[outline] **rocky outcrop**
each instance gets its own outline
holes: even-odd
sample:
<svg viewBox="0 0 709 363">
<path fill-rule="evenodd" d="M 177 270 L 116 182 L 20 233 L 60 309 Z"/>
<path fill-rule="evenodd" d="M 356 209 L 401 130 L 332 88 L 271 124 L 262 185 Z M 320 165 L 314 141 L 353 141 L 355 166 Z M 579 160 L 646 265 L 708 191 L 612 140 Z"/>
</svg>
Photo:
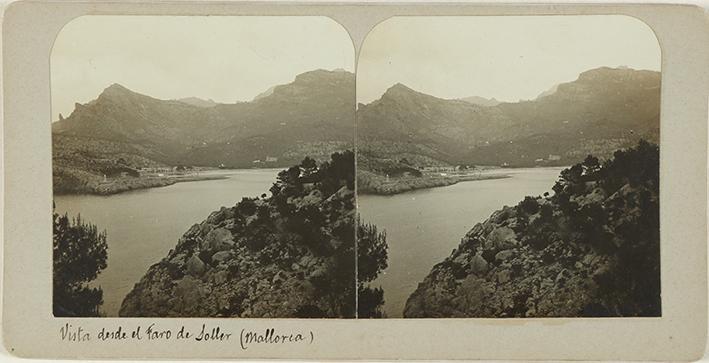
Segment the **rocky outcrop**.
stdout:
<svg viewBox="0 0 709 363">
<path fill-rule="evenodd" d="M 404 317 L 560 317 L 597 316 L 660 316 L 659 259 L 659 186 L 657 174 L 659 169 L 657 148 L 641 142 L 637 149 L 617 152 L 614 159 L 600 167 L 597 159 L 588 157 L 586 161 L 564 171 L 554 188 L 556 195 L 534 198 L 528 197 L 517 206 L 504 208 L 495 212 L 485 221 L 474 226 L 448 258 L 436 265 L 407 301 Z"/>
<path fill-rule="evenodd" d="M 246 198 L 231 208 L 223 208 L 210 214 L 206 220 L 193 226 L 182 236 L 173 250 L 157 264 L 153 265 L 123 301 L 119 316 L 242 317 L 278 318 L 297 317 L 346 317 L 354 315 L 354 193 L 352 172 L 354 159 L 352 153 L 346 153 L 338 162 L 327 163 L 319 169 L 306 171 L 297 166 L 281 173 L 273 188 L 271 197 Z"/>
<path fill-rule="evenodd" d="M 556 243 L 543 250 L 535 249 L 530 245 L 521 243 L 512 227 L 516 227 L 518 212 L 515 207 L 507 207 L 494 213 L 487 221 L 476 225 L 465 237 L 457 250 L 448 258 L 436 266 L 406 303 L 405 317 L 520 317 L 543 316 L 577 316 L 585 307 L 593 302 L 596 286 L 592 277 L 608 268 L 609 259 L 589 251 L 574 251 L 580 246 L 563 246 L 563 242 Z M 562 259 L 566 255 L 572 258 L 577 252 L 581 257 L 572 262 Z"/>
</svg>

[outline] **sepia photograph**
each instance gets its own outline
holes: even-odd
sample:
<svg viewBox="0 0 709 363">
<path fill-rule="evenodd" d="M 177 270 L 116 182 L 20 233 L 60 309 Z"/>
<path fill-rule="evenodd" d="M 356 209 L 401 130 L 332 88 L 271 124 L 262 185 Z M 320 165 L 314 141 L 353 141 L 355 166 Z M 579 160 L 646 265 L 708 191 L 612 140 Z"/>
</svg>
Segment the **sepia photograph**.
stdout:
<svg viewBox="0 0 709 363">
<path fill-rule="evenodd" d="M 370 279 L 361 281 L 376 304 L 368 317 L 405 318 L 646 317 L 661 317 L 659 190 L 660 78 L 661 51 L 656 36 L 646 24 L 632 17 L 616 15 L 600 16 L 503 16 L 459 17 L 441 16 L 395 17 L 378 24 L 364 40 L 357 64 L 357 196 L 359 217 L 375 234 L 365 240 L 381 253 L 366 261 L 365 270 L 373 272 Z"/>
<path fill-rule="evenodd" d="M 707 353 L 707 249 L 709 29 L 701 7 L 658 4 L 394 3 L 329 3 L 109 1 L 16 1 L 2 9 L 2 163 L 3 177 L 2 318 L 0 333 L 4 355 L 22 359 L 164 360 L 176 359 L 313 360 L 486 360 L 693 361 Z"/>
<path fill-rule="evenodd" d="M 53 312 L 55 317 L 232 317 L 255 318 L 351 318 L 356 316 L 354 154 L 355 95 L 354 48 L 346 30 L 328 17 L 308 16 L 201 17 L 197 16 L 83 16 L 72 21 L 61 30 L 51 53 L 53 201 Z"/>
</svg>

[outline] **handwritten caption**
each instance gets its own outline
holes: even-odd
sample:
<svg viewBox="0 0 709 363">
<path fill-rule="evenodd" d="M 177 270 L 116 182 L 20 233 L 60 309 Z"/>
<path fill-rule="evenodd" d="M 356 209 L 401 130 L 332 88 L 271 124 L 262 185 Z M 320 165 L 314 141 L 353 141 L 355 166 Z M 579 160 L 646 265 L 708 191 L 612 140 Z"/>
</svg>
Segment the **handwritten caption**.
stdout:
<svg viewBox="0 0 709 363">
<path fill-rule="evenodd" d="M 277 345 L 312 344 L 315 337 L 313 331 L 296 332 L 292 331 L 280 331 L 273 328 L 266 328 L 262 330 L 253 330 L 241 329 L 237 335 L 219 326 L 209 326 L 203 323 L 200 328 L 192 330 L 182 326 L 176 329 L 162 328 L 155 323 L 147 325 L 140 325 L 130 328 L 119 326 L 112 328 L 101 328 L 97 330 L 91 330 L 75 324 L 66 323 L 59 328 L 59 336 L 62 341 L 78 343 L 89 342 L 144 341 L 148 342 L 179 341 L 212 342 L 238 344 L 241 349 L 246 350 L 253 345 Z"/>
</svg>

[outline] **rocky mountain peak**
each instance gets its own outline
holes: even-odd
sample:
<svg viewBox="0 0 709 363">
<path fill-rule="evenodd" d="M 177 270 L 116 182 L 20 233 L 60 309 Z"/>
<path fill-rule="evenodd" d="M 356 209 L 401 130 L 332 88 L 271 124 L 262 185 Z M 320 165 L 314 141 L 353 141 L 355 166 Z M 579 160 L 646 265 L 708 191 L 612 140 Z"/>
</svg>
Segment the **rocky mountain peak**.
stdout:
<svg viewBox="0 0 709 363">
<path fill-rule="evenodd" d="M 581 89 L 586 89 L 590 91 L 589 87 L 598 91 L 607 90 L 610 85 L 627 83 L 630 86 L 644 85 L 649 86 L 659 85 L 660 72 L 645 70 L 638 70 L 623 66 L 615 68 L 611 67 L 601 67 L 588 70 L 579 74 L 576 80 L 569 82 L 554 85 L 547 90 L 539 94 L 535 99 L 537 101 L 547 96 L 555 95 L 559 90 L 563 93 L 573 90 L 577 92 Z"/>
<path fill-rule="evenodd" d="M 102 92 L 95 101 L 94 100 L 84 106 L 87 106 L 97 102 L 101 103 L 105 102 L 118 103 L 128 103 L 135 99 L 136 97 L 140 97 L 144 98 L 149 97 L 133 91 L 122 85 L 117 83 L 113 83 L 102 91 Z"/>
<path fill-rule="evenodd" d="M 382 100 L 387 99 L 409 99 L 414 97 L 418 97 L 425 96 L 432 97 L 417 91 L 401 83 L 397 83 L 387 89 L 381 98 Z"/>
<path fill-rule="evenodd" d="M 409 87 L 401 83 L 397 83 L 387 89 L 386 93 L 393 92 L 408 92 L 417 93 L 416 91 Z"/>
<path fill-rule="evenodd" d="M 354 82 L 354 74 L 342 69 L 336 69 L 331 71 L 323 69 L 319 69 L 298 74 L 295 78 L 294 81 L 290 83 L 273 86 L 255 96 L 252 101 L 258 101 L 268 99 L 275 94 L 276 96 L 281 95 L 294 95 L 311 92 L 315 91 L 329 85 L 340 86 L 349 82 Z"/>
<path fill-rule="evenodd" d="M 321 69 L 302 73 L 296 76 L 293 82 L 276 86 L 256 96 L 253 101 L 270 103 L 275 102 L 282 102 L 286 101 L 291 102 L 298 100 L 298 102 L 305 102 L 305 100 L 314 100 L 320 97 L 330 97 L 333 95 L 342 95 L 354 90 L 354 74 L 346 71 L 332 71 Z"/>
<path fill-rule="evenodd" d="M 127 94 L 131 94 L 135 93 L 122 85 L 117 83 L 114 83 L 103 90 L 102 95 L 115 95 Z"/>
</svg>

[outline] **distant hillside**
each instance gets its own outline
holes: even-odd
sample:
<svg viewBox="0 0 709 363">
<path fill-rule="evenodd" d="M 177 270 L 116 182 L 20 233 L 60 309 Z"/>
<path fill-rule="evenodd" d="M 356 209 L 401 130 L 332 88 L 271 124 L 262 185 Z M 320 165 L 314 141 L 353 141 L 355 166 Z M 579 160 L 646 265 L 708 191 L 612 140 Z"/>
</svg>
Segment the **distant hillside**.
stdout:
<svg viewBox="0 0 709 363">
<path fill-rule="evenodd" d="M 307 155 L 324 160 L 333 152 L 353 148 L 354 138 L 355 96 L 354 75 L 348 72 L 319 70 L 298 75 L 293 83 L 275 87 L 271 94 L 251 102 L 228 105 L 219 105 L 215 108 L 226 122 L 208 141 L 191 145 L 189 152 L 184 154 L 184 162 L 189 164 L 206 165 L 216 165 L 223 163 L 228 166 L 239 167 L 253 166 L 252 161 L 259 160 L 263 163 L 270 158 L 277 158 L 277 166 L 289 165 L 297 162 Z"/>
<path fill-rule="evenodd" d="M 199 107 L 213 107 L 218 103 L 215 103 L 212 99 L 206 100 L 196 97 L 186 97 L 188 98 L 184 98 L 178 99 L 178 101 L 191 105 Z"/>
<path fill-rule="evenodd" d="M 632 145 L 642 138 L 655 142 L 659 140 L 660 73 L 622 68 L 616 69 L 604 67 L 582 73 L 577 80 L 559 85 L 548 94 L 535 100 L 484 107 L 460 100 L 445 100 L 421 93 L 400 84 L 395 85 L 386 91 L 380 99 L 366 105 L 360 105 L 357 113 L 359 141 L 358 149 L 378 157 L 398 160 L 404 157 L 408 160 L 416 159 L 411 155 L 450 164 L 467 164 L 525 166 L 544 165 L 568 165 L 583 159 L 588 153 L 607 158 L 614 150 Z"/>
<path fill-rule="evenodd" d="M 487 107 L 495 106 L 502 103 L 494 98 L 489 99 L 487 98 L 476 96 L 471 96 L 469 97 L 461 98 L 461 101 L 462 100 L 475 105 Z"/>
</svg>

